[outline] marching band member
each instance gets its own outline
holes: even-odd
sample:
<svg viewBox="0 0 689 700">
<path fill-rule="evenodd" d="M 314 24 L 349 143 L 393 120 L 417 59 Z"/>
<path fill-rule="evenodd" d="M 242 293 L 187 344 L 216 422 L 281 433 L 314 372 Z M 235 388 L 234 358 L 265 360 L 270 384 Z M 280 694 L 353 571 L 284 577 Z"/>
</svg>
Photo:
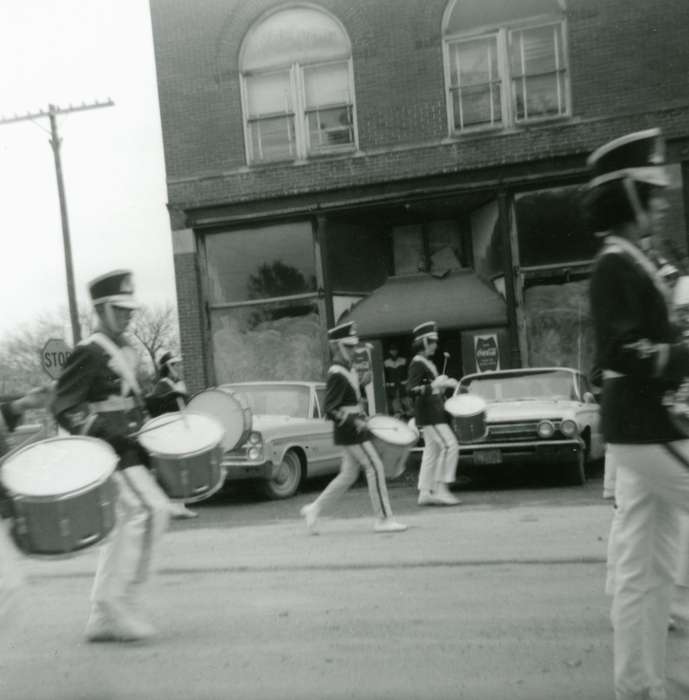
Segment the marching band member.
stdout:
<svg viewBox="0 0 689 700">
<path fill-rule="evenodd" d="M 171 352 L 165 351 L 158 360 L 158 380 L 151 394 L 146 397 L 146 404 L 149 414 L 154 417 L 170 412 L 181 411 L 188 400 L 188 393 L 180 372 L 181 358 Z M 198 517 L 198 512 L 191 510 L 182 502 L 170 501 L 170 508 L 171 516 L 176 519 L 193 519 Z"/>
<path fill-rule="evenodd" d="M 10 519 L 2 519 L 12 513 L 0 483 L 0 621 L 8 613 L 21 588 L 23 578 L 19 564 L 19 554 L 11 539 L 9 532 Z M 24 396 L 0 404 L 0 459 L 9 452 L 6 435 L 14 430 L 21 421 L 24 414 L 27 410 L 45 407 L 48 401 L 49 390 L 45 388 L 36 388 Z"/>
<path fill-rule="evenodd" d="M 168 525 L 169 501 L 148 470 L 148 455 L 131 434 L 140 428 L 144 420 L 143 401 L 135 372 L 135 351 L 126 341 L 125 333 L 137 304 L 135 300 L 131 272 L 118 270 L 97 278 L 89 284 L 89 291 L 98 319 L 98 327 L 95 333 L 78 344 L 69 358 L 57 383 L 53 411 L 60 425 L 71 433 L 101 438 L 112 446 L 120 457 L 114 477 L 119 490 L 117 523 L 107 543 L 102 546 L 91 597 L 92 607 L 85 634 L 89 641 L 135 641 L 151 637 L 156 631 L 138 610 L 142 588 L 149 577 L 155 545 Z"/>
<path fill-rule="evenodd" d="M 444 408 L 443 393 L 448 388 L 455 388 L 457 381 L 439 373 L 431 358 L 435 354 L 438 344 L 438 335 L 436 323 L 431 321 L 419 325 L 413 329 L 413 345 L 417 353 L 410 363 L 408 384 L 410 393 L 414 396 L 414 412 L 417 428 L 423 427 L 424 445 L 418 480 L 418 505 L 456 505 L 461 502 L 449 491 L 448 484 L 455 482 L 459 448 L 457 440 L 451 428 L 448 424 Z"/>
<path fill-rule="evenodd" d="M 674 389 L 689 372 L 689 348 L 672 322 L 669 289 L 647 255 L 652 235 L 667 207 L 661 191 L 670 183 L 664 165 L 664 143 L 659 129 L 651 129 L 619 138 L 594 151 L 587 161 L 592 171 L 586 204 L 597 231 L 607 231 L 606 242 L 593 267 L 590 295 L 598 365 L 603 368 L 602 423 L 610 457 L 616 466 L 615 500 L 614 587 L 611 617 L 614 628 L 614 681 L 617 700 L 641 698 L 665 699 L 665 653 L 669 614 L 677 563 L 677 548 L 680 513 L 689 509 L 689 440 L 674 426 L 663 403 L 664 392 Z"/>
<path fill-rule="evenodd" d="M 356 373 L 352 366 L 354 349 L 359 342 L 353 322 L 340 324 L 327 332 L 333 362 L 327 374 L 325 405 L 325 413 L 334 423 L 334 442 L 344 448 L 340 472 L 330 483 L 315 501 L 303 507 L 300 512 L 309 530 L 315 533 L 317 519 L 321 512 L 339 499 L 355 482 L 362 468 L 364 469 L 371 501 L 376 518 L 374 532 L 397 532 L 406 530 L 407 526 L 395 521 L 390 507 L 383 464 L 375 447 L 370 440 L 366 425 L 366 415 L 362 409 L 360 387 Z"/>
</svg>

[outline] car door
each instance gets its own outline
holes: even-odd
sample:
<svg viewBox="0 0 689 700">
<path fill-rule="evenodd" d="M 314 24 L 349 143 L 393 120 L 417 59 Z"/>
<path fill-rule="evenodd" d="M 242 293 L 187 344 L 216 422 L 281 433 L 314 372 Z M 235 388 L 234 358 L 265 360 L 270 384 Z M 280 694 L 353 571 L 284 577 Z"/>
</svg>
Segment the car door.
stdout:
<svg viewBox="0 0 689 700">
<path fill-rule="evenodd" d="M 581 421 L 589 426 L 590 434 L 590 459 L 595 460 L 603 458 L 605 446 L 602 431 L 600 416 L 600 407 L 598 403 L 595 399 L 589 398 L 589 402 L 584 402 L 584 397 L 588 395 L 593 396 L 592 388 L 587 377 L 582 374 L 578 374 L 577 377 L 581 403 L 578 412 L 581 417 Z"/>
<path fill-rule="evenodd" d="M 334 473 L 339 467 L 342 454 L 342 448 L 334 444 L 333 435 L 333 423 L 324 417 L 322 408 L 325 400 L 325 386 L 316 385 L 311 391 L 311 422 L 314 427 L 311 443 L 311 449 L 309 459 L 309 475 L 314 476 Z"/>
</svg>

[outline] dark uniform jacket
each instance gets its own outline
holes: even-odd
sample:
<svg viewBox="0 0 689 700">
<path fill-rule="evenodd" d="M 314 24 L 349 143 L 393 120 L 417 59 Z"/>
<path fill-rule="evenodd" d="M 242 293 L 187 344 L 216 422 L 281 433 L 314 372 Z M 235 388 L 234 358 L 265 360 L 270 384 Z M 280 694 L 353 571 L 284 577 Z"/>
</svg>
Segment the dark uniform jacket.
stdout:
<svg viewBox="0 0 689 700">
<path fill-rule="evenodd" d="M 596 344 L 596 364 L 603 369 L 602 416 L 603 433 L 606 441 L 613 443 L 662 443 L 685 437 L 673 426 L 662 403 L 664 393 L 677 387 L 682 378 L 689 375 L 689 349 L 680 339 L 680 333 L 671 321 L 671 309 L 668 302 L 670 292 L 660 279 L 654 266 L 639 249 L 624 240 L 610 237 L 595 263 L 591 280 L 590 297 Z"/>
<path fill-rule="evenodd" d="M 10 407 L 10 402 L 0 404 L 0 458 L 10 450 L 6 440 L 6 432 L 13 432 L 15 428 L 21 419 L 18 415 L 14 414 Z M 11 515 L 11 509 L 7 495 L 1 483 L 0 484 L 0 517 Z"/>
<path fill-rule="evenodd" d="M 71 433 L 91 436 L 103 439 L 111 445 L 120 457 L 119 468 L 149 463 L 148 453 L 129 435 L 141 426 L 146 416 L 133 390 L 129 388 L 122 397 L 122 377 L 114 368 L 116 364 L 107 352 L 97 343 L 88 339 L 75 347 L 66 364 L 57 383 L 56 394 L 52 409 L 59 425 Z M 102 402 L 112 402 L 115 407 L 97 406 Z M 116 408 L 117 403 L 132 404 L 124 408 Z"/>
<path fill-rule="evenodd" d="M 389 396 L 404 396 L 406 393 L 407 367 L 407 360 L 403 357 L 399 356 L 395 358 L 389 357 L 384 360 L 384 369 L 387 392 Z"/>
<path fill-rule="evenodd" d="M 367 431 L 356 431 L 355 419 L 367 420 L 360 402 L 361 396 L 356 372 L 339 363 L 334 363 L 328 370 L 324 411 L 327 417 L 334 422 L 334 443 L 340 445 L 360 444 L 371 438 Z"/>
<path fill-rule="evenodd" d="M 181 399 L 183 404 L 187 404 L 188 396 L 184 382 L 180 381 L 175 382 L 168 377 L 161 377 L 156 384 L 151 394 L 146 397 L 146 406 L 150 415 L 154 417 L 165 413 L 179 411 L 178 399 Z"/>
<path fill-rule="evenodd" d="M 414 398 L 414 415 L 417 426 L 434 425 L 448 422 L 444 407 L 444 391 L 440 389 L 433 389 L 431 384 L 438 375 L 437 369 L 432 361 L 417 354 L 410 363 L 408 385 L 410 395 Z"/>
</svg>

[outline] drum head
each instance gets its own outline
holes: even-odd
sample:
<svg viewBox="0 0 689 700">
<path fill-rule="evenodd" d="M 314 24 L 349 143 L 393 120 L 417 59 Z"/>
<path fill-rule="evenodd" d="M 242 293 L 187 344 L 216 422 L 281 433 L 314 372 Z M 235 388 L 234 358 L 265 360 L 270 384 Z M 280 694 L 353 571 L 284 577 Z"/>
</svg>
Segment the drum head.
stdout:
<svg viewBox="0 0 689 700">
<path fill-rule="evenodd" d="M 163 456 L 181 457 L 211 449 L 221 443 L 223 435 L 223 428 L 217 420 L 209 416 L 184 410 L 184 413 L 167 413 L 146 422 L 142 428 L 138 440 L 143 447 L 150 453 Z"/>
<path fill-rule="evenodd" d="M 486 401 L 479 396 L 470 394 L 462 394 L 452 397 L 445 402 L 444 407 L 447 412 L 456 417 L 469 417 L 481 414 L 486 411 L 487 405 Z"/>
<path fill-rule="evenodd" d="M 395 445 L 404 446 L 408 446 L 414 444 L 418 439 L 419 435 L 412 427 L 400 420 L 386 415 L 377 415 L 368 419 L 367 426 L 371 433 L 384 442 Z"/>
<path fill-rule="evenodd" d="M 115 470 L 119 458 L 113 449 L 104 441 L 89 437 L 77 436 L 51 438 L 40 441 L 24 448 L 6 460 L 2 467 L 0 475 L 3 484 L 11 494 L 26 496 L 58 496 L 75 492 L 104 480 Z"/>
<path fill-rule="evenodd" d="M 220 423 L 224 430 L 224 436 L 222 440 L 222 445 L 225 450 L 231 450 L 244 442 L 248 437 L 248 433 L 251 428 L 251 414 L 242 403 L 238 396 L 226 390 L 218 389 L 209 389 L 194 396 L 188 404 L 189 410 L 212 417 Z"/>
</svg>

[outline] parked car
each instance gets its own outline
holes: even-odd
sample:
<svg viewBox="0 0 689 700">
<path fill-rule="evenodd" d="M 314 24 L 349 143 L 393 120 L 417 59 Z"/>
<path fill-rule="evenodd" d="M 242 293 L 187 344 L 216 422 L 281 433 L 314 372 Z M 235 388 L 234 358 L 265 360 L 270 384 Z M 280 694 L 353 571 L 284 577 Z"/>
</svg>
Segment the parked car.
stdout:
<svg viewBox="0 0 689 700">
<path fill-rule="evenodd" d="M 460 465 L 476 469 L 506 463 L 538 462 L 561 474 L 569 484 L 584 484 L 587 463 L 604 457 L 604 445 L 600 423 L 600 411 L 587 377 L 575 369 L 559 367 L 541 367 L 476 373 L 463 376 L 454 394 L 467 393 L 482 397 L 487 403 L 485 437 L 474 442 L 460 443 Z"/>
<path fill-rule="evenodd" d="M 293 496 L 305 478 L 338 473 L 343 449 L 333 443 L 333 424 L 325 418 L 323 412 L 325 384 L 321 382 L 291 381 L 227 383 L 219 388 L 233 391 L 252 411 L 251 431 L 244 443 L 225 453 L 222 464 L 226 469 L 228 481 L 256 479 L 263 494 L 272 499 L 282 499 Z"/>
</svg>

